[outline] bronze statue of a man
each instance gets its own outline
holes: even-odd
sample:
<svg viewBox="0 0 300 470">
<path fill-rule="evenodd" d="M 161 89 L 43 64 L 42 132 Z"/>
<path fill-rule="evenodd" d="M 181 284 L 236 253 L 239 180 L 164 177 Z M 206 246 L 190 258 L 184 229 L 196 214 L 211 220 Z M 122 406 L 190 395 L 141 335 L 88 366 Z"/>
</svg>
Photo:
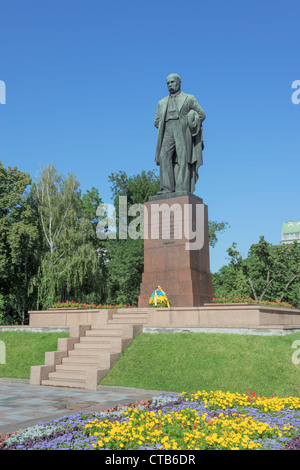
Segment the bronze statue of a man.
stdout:
<svg viewBox="0 0 300 470">
<path fill-rule="evenodd" d="M 195 189 L 195 185 L 198 178 L 198 168 L 202 165 L 203 135 L 202 123 L 205 118 L 205 113 L 193 95 L 186 94 L 181 91 L 181 80 L 178 74 L 172 74 L 167 77 L 167 84 L 170 95 L 158 102 L 154 124 L 158 129 L 158 137 L 155 161 L 160 167 L 160 194 L 185 191 L 193 193 Z"/>
</svg>

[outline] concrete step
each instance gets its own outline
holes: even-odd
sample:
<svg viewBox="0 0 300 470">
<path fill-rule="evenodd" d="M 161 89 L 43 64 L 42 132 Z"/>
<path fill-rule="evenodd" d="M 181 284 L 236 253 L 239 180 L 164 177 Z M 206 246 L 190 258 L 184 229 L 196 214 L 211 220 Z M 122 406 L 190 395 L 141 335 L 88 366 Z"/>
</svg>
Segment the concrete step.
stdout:
<svg viewBox="0 0 300 470">
<path fill-rule="evenodd" d="M 87 338 L 100 337 L 111 337 L 122 336 L 123 332 L 122 328 L 117 325 L 117 327 L 96 329 L 87 330 L 84 337 L 81 337 L 81 339 Z"/>
<path fill-rule="evenodd" d="M 85 348 L 87 347 L 79 348 L 75 349 L 68 352 L 68 357 L 70 358 L 74 357 L 78 359 L 79 361 L 82 357 L 99 358 L 100 358 L 102 354 L 110 354 L 121 353 L 121 350 L 116 348 L 113 349 L 106 345 L 103 345 L 103 347 Z"/>
<path fill-rule="evenodd" d="M 87 330 L 85 336 L 91 336 L 98 335 L 110 333 L 110 332 L 114 335 L 114 331 L 118 331 L 118 333 L 124 337 L 130 338 L 134 337 L 142 331 L 143 327 L 143 323 L 120 323 L 117 321 L 113 321 L 109 320 L 109 324 L 105 327 L 98 327 L 94 326 L 89 330 Z"/>
<path fill-rule="evenodd" d="M 74 345 L 74 350 L 93 349 L 99 349 L 99 351 L 106 349 L 110 349 L 113 351 L 121 351 L 127 347 L 128 347 L 132 340 L 131 338 L 123 338 L 119 336 L 113 337 L 93 336 L 95 337 L 84 337 L 80 338 L 80 342 Z"/>
<path fill-rule="evenodd" d="M 55 371 L 49 373 L 47 380 L 42 380 L 42 385 L 78 388 L 85 389 L 96 389 L 100 379 L 105 376 L 114 364 L 121 356 L 122 352 L 143 329 L 143 324 L 147 323 L 147 315 L 145 311 L 141 311 L 129 312 L 127 308 L 123 310 L 112 314 L 112 318 L 105 324 L 100 323 L 91 327 L 91 325 L 84 332 L 84 336 L 79 336 L 79 341 L 71 345 L 72 349 L 68 349 L 68 356 L 62 358 L 60 364 L 55 365 Z"/>
<path fill-rule="evenodd" d="M 120 315 L 130 315 L 134 316 L 142 314 L 147 315 L 149 310 L 148 308 L 134 308 L 132 309 L 124 308 L 122 309 L 118 309 L 117 311 L 113 311 L 113 314 L 116 313 Z"/>
<path fill-rule="evenodd" d="M 95 364 L 83 363 L 85 364 L 78 364 L 77 362 L 73 363 L 74 362 L 70 362 L 68 363 L 58 364 L 56 367 L 56 371 L 62 371 L 62 372 L 66 371 L 66 373 L 71 372 L 78 372 L 80 373 L 85 372 L 90 369 L 95 368 Z"/>
<path fill-rule="evenodd" d="M 147 313 L 148 311 L 148 307 L 133 307 L 131 308 L 118 308 L 117 311 L 121 313 L 127 313 L 129 312 L 134 314 L 139 313 Z"/>
<path fill-rule="evenodd" d="M 97 356 L 93 355 L 93 356 L 88 355 L 76 356 L 70 355 L 62 359 L 62 365 L 67 364 L 75 364 L 88 365 L 86 364 L 96 365 L 99 363 L 100 359 L 100 354 Z"/>
<path fill-rule="evenodd" d="M 110 348 L 113 340 L 107 337 L 104 341 L 103 338 L 99 339 L 97 339 L 97 337 L 86 340 L 83 340 L 83 338 L 80 338 L 80 342 L 74 344 L 74 350 L 79 349 L 77 350 L 84 349 L 108 349 Z M 120 343 L 120 339 L 121 338 L 117 337 L 113 339 L 116 340 Z"/>
<path fill-rule="evenodd" d="M 93 335 L 95 336 L 91 336 L 81 337 L 79 343 L 75 343 L 78 344 L 76 345 L 81 344 L 87 345 L 92 344 L 96 345 L 105 344 L 111 344 L 112 339 L 113 340 L 117 340 L 121 339 L 119 335 L 113 336 L 99 336 Z"/>
<path fill-rule="evenodd" d="M 59 380 L 64 379 L 71 380 L 69 379 L 76 380 L 81 380 L 85 381 L 86 379 L 86 371 L 84 370 L 80 371 L 64 369 L 65 370 L 57 370 L 53 372 L 49 373 L 48 379 L 50 380 L 54 380 L 59 379 Z"/>
<path fill-rule="evenodd" d="M 295 324 L 291 325 L 283 324 L 279 324 L 261 325 L 250 325 L 246 327 L 249 329 L 266 330 L 270 329 L 281 330 L 300 329 L 300 322 L 299 325 Z"/>
<path fill-rule="evenodd" d="M 131 314 L 129 313 L 113 313 L 112 318 L 128 318 L 132 319 L 133 323 L 139 323 L 141 319 L 143 319 L 141 320 L 147 319 L 148 315 L 144 313 Z"/>
<path fill-rule="evenodd" d="M 134 318 L 128 315 L 119 316 L 121 315 L 113 315 L 112 319 L 108 320 L 108 325 L 110 326 L 113 324 L 119 324 L 117 325 L 126 324 L 137 324 L 142 325 L 147 323 L 147 317 L 144 315 L 138 318 Z"/>
<path fill-rule="evenodd" d="M 100 369 L 103 368 L 111 368 L 112 366 L 121 355 L 121 353 L 114 353 L 110 351 L 105 351 L 107 352 L 98 353 L 98 355 L 70 355 L 62 359 L 62 365 L 75 365 L 96 367 Z"/>
<path fill-rule="evenodd" d="M 86 389 L 86 381 L 75 379 L 69 379 L 63 378 L 65 379 L 53 379 L 43 380 L 41 385 L 48 386 L 64 387 L 75 388 Z"/>
</svg>

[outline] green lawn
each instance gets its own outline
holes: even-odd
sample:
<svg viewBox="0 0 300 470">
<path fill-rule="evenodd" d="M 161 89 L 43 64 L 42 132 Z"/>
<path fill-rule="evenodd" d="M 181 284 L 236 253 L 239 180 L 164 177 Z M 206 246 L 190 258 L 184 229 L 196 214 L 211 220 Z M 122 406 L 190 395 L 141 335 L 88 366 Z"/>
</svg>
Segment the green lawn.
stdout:
<svg viewBox="0 0 300 470">
<path fill-rule="evenodd" d="M 229 334 L 195 333 L 150 334 L 142 333 L 132 342 L 112 369 L 101 382 L 102 385 L 124 386 L 148 389 L 172 391 L 218 390 L 246 393 L 248 389 L 261 395 L 296 396 L 300 397 L 300 366 L 292 363 L 292 354 L 296 351 L 292 347 L 293 342 L 300 339 L 300 333 L 283 336 L 260 336 Z M 0 338 L 6 345 L 6 364 L 0 364 L 0 377 L 30 378 L 30 366 L 44 364 L 45 351 L 57 350 L 57 338 L 69 336 L 66 334 L 58 333 L 1 332 Z"/>
<path fill-rule="evenodd" d="M 57 339 L 60 337 L 67 337 L 70 335 L 65 333 L 39 333 L 18 331 L 16 332 L 6 331 L 4 332 L 0 332 L 0 341 L 3 341 L 5 345 L 5 364 L 0 364 L 0 377 L 23 378 L 30 379 L 30 369 L 32 365 L 43 365 L 45 362 L 45 352 L 50 351 L 57 350 Z"/>
<path fill-rule="evenodd" d="M 300 333 L 283 336 L 259 336 L 228 334 L 195 333 L 149 334 L 143 333 L 136 338 L 105 378 L 101 381 L 101 385 L 115 385 L 158 390 L 177 391 L 218 390 L 246 393 L 248 389 L 261 395 L 300 396 L 300 365 L 292 364 L 292 355 L 295 350 L 291 348 L 293 341 L 300 339 Z"/>
</svg>

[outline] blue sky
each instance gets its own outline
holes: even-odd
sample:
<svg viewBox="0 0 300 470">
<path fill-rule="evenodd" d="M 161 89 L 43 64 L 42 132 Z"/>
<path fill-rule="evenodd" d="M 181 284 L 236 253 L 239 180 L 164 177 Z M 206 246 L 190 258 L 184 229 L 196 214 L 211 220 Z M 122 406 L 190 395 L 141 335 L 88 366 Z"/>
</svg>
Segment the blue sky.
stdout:
<svg viewBox="0 0 300 470">
<path fill-rule="evenodd" d="M 15 166 L 38 178 L 40 167 L 52 162 L 60 174 L 75 173 L 83 191 L 97 187 L 104 202 L 110 203 L 111 192 L 108 177 L 113 172 L 124 171 L 129 175 L 155 169 L 154 160 L 157 132 L 153 124 L 157 102 L 167 94 L 165 79 L 169 73 L 180 73 L 182 80 L 182 91 L 194 94 L 206 113 L 204 163 L 200 170 L 195 193 L 207 203 L 210 220 L 227 221 L 230 225 L 210 254 L 212 272 L 228 262 L 226 250 L 234 242 L 245 257 L 249 248 L 262 235 L 272 244 L 279 243 L 283 222 L 290 219 L 300 220 L 299 201 L 300 106 L 292 103 L 292 82 L 300 79 L 298 42 L 300 5 L 291 1 L 228 1 L 172 0 L 133 1 L 57 0 L 1 0 L 0 57 L 0 79 L 6 83 L 6 105 L 0 105 L 0 159 L 5 166 Z"/>
</svg>

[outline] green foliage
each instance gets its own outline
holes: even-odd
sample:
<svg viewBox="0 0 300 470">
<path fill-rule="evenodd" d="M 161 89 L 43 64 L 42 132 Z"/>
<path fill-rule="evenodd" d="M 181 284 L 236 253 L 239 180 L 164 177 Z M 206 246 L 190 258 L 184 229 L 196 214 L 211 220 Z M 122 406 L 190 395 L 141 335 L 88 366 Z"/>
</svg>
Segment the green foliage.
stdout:
<svg viewBox="0 0 300 470">
<path fill-rule="evenodd" d="M 117 210 L 119 196 L 127 196 L 128 205 L 137 204 L 142 204 L 148 200 L 150 196 L 157 194 L 159 190 L 159 177 L 156 171 L 143 171 L 139 174 L 128 177 L 124 170 L 117 173 L 112 173 L 109 177 L 109 182 L 111 183 L 111 187 L 113 199 L 116 208 Z"/>
<path fill-rule="evenodd" d="M 36 252 L 39 241 L 39 234 L 34 212 L 27 190 L 31 182 L 29 174 L 20 171 L 15 167 L 5 169 L 0 161 L 0 280 L 0 294 L 2 294 L 2 307 L 0 309 L 6 313 L 2 315 L 2 322 L 5 323 L 9 319 L 13 324 L 17 321 L 25 323 L 25 314 L 33 299 L 28 295 L 28 286 L 29 280 L 36 268 Z"/>
<path fill-rule="evenodd" d="M 125 240 L 112 241 L 108 250 L 108 261 L 107 265 L 108 281 L 108 302 L 113 303 L 128 303 L 133 305 L 137 305 L 144 264 L 144 245 L 142 239 L 133 240 L 129 238 Z"/>
<path fill-rule="evenodd" d="M 79 182 L 73 174 L 60 175 L 52 164 L 42 169 L 38 181 L 32 182 L 29 174 L 10 167 L 6 169 L 0 161 L 0 323 L 8 325 L 28 323 L 28 310 L 45 309 L 57 302 L 63 302 L 70 298 L 79 302 L 94 304 L 124 304 L 137 305 L 144 262 L 144 252 L 142 233 L 140 238 L 135 239 L 119 237 L 119 196 L 127 196 L 127 209 L 136 204 L 143 204 L 159 191 L 159 174 L 155 171 L 143 171 L 139 174 L 129 176 L 123 171 L 112 173 L 109 177 L 117 218 L 117 228 L 116 239 L 101 240 L 97 235 L 96 228 L 101 219 L 96 210 L 103 203 L 98 190 L 94 187 L 82 194 Z M 210 245 L 214 246 L 218 239 L 217 235 L 226 228 L 227 222 L 210 221 L 209 226 Z M 141 219 L 142 214 L 129 215 L 127 210 L 127 229 L 133 227 L 132 223 L 137 225 L 136 235 L 142 230 Z"/>
<path fill-rule="evenodd" d="M 5 310 L 5 304 L 4 297 L 1 293 L 0 295 L 0 325 L 3 325 L 3 321 Z"/>
<path fill-rule="evenodd" d="M 99 200 L 97 192 L 93 190 L 80 199 L 79 184 L 74 175 L 69 174 L 67 178 L 62 175 L 58 175 L 54 167 L 50 165 L 43 170 L 39 182 L 34 184 L 33 193 L 38 211 L 43 238 L 44 249 L 40 259 L 40 265 L 37 273 L 31 282 L 32 288 L 36 287 L 38 293 L 37 304 L 46 309 L 56 301 L 63 301 L 71 297 L 83 300 L 86 295 L 98 292 L 98 303 L 103 295 L 103 260 L 99 254 L 100 246 L 96 244 L 96 239 L 94 223 L 96 214 L 95 206 Z"/>
<path fill-rule="evenodd" d="M 261 301 L 265 299 L 276 301 L 284 301 L 293 305 L 297 308 L 300 308 L 300 246 L 296 243 L 285 245 L 271 245 L 261 236 L 259 242 L 250 247 L 247 258 L 243 259 L 239 252 L 237 251 L 235 242 L 227 251 L 231 260 L 228 265 L 221 268 L 217 273 L 213 274 L 213 280 L 216 297 L 252 297 L 256 300 Z"/>
<path fill-rule="evenodd" d="M 169 308 L 169 305 L 167 300 L 161 300 L 163 301 L 158 301 L 156 306 L 154 302 L 149 303 L 148 307 L 151 308 Z"/>
<path fill-rule="evenodd" d="M 287 302 L 274 301 L 266 300 L 255 300 L 250 297 L 233 297 L 227 296 L 229 297 L 222 297 L 218 298 L 214 297 L 212 300 L 213 303 L 246 303 L 263 305 L 267 305 L 279 307 L 290 308 L 294 308 L 294 306 Z"/>
<path fill-rule="evenodd" d="M 148 201 L 150 196 L 157 194 L 159 187 L 159 179 L 157 174 L 153 171 L 145 172 L 129 177 L 122 170 L 118 173 L 112 173 L 109 177 L 115 207 L 117 216 L 117 236 L 116 240 L 108 240 L 106 244 L 107 254 L 107 274 L 108 302 L 115 303 L 129 303 L 133 305 L 137 305 L 144 264 L 144 245 L 142 237 L 135 240 L 128 237 L 125 239 L 119 239 L 118 227 L 119 229 L 119 196 L 127 196 L 127 209 L 134 204 L 143 204 Z M 129 225 L 133 219 L 133 217 L 128 216 L 127 224 Z"/>
<path fill-rule="evenodd" d="M 89 220 L 93 225 L 94 229 L 96 229 L 96 226 L 99 221 L 99 219 L 96 214 L 97 214 L 97 209 L 99 205 L 103 203 L 103 202 L 99 194 L 98 188 L 92 187 L 92 189 L 85 192 L 79 200 L 80 210 L 80 218 L 84 217 Z"/>
<path fill-rule="evenodd" d="M 55 424 L 51 425 L 47 424 L 46 425 L 40 424 L 35 425 L 35 426 L 24 429 L 20 429 L 17 433 L 17 435 L 12 434 L 6 441 L 5 444 L 6 446 L 26 444 L 29 440 L 33 442 L 35 440 L 48 438 L 52 436 L 59 431 L 58 426 Z"/>
<path fill-rule="evenodd" d="M 208 221 L 209 229 L 209 244 L 211 247 L 215 247 L 216 243 L 218 242 L 218 238 L 217 233 L 223 233 L 225 229 L 229 227 L 229 226 L 228 222 L 222 221 L 223 222 L 212 221 Z"/>
</svg>

